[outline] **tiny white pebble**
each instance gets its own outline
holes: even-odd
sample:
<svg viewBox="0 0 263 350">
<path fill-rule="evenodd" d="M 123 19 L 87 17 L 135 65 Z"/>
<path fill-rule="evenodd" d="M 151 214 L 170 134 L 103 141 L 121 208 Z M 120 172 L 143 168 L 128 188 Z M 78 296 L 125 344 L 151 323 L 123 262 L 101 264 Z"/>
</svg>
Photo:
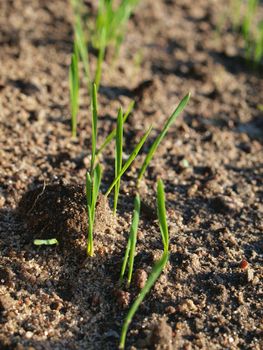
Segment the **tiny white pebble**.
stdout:
<svg viewBox="0 0 263 350">
<path fill-rule="evenodd" d="M 28 339 L 32 338 L 33 334 L 31 331 L 27 331 L 25 335 L 26 338 Z"/>
</svg>

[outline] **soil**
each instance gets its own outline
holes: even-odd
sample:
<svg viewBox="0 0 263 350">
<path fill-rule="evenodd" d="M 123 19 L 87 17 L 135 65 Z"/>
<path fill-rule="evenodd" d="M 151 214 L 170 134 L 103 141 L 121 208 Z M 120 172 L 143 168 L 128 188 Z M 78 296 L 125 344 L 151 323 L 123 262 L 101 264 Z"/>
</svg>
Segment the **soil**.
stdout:
<svg viewBox="0 0 263 350">
<path fill-rule="evenodd" d="M 129 306 L 144 284 L 154 263 L 161 256 L 162 244 L 156 216 L 155 195 L 157 177 L 161 177 L 165 185 L 170 237 L 170 260 L 165 270 L 135 315 L 127 337 L 127 349 L 263 349 L 262 304 L 263 156 L 263 115 L 258 106 L 262 104 L 263 92 L 262 65 L 256 71 L 245 61 L 239 37 L 231 32 L 229 23 L 225 20 L 221 36 L 217 30 L 220 16 L 226 12 L 227 2 L 197 0 L 141 1 L 129 23 L 126 37 L 117 60 L 112 63 L 111 54 L 107 54 L 99 97 L 99 145 L 114 126 L 119 106 L 127 107 L 132 98 L 137 106 L 125 125 L 125 156 L 129 154 L 148 126 L 153 123 L 154 127 L 151 138 L 122 181 L 120 200 L 116 219 L 112 214 L 106 199 L 100 195 L 95 233 L 95 257 L 86 258 L 87 215 L 85 209 L 85 174 L 90 162 L 91 134 L 89 103 L 86 88 L 82 86 L 77 140 L 71 139 L 68 82 L 68 68 L 72 47 L 72 14 L 69 4 L 62 0 L 13 0 L 0 3 L 0 102 L 1 106 L 0 121 L 0 348 L 9 350 L 36 349 L 117 349 L 121 327 Z M 160 146 L 147 172 L 141 188 L 143 201 L 133 282 L 130 288 L 120 287 L 118 280 L 132 215 L 134 186 L 138 169 L 150 144 L 175 106 L 189 90 L 193 94 L 189 104 Z M 106 191 L 114 175 L 114 144 L 107 148 L 100 160 L 104 169 L 102 193 Z M 60 242 L 57 246 L 33 246 L 34 238 L 55 238 Z M 96 60 L 91 53 L 92 67 Z M 91 10 L 93 2 L 87 1 Z"/>
</svg>

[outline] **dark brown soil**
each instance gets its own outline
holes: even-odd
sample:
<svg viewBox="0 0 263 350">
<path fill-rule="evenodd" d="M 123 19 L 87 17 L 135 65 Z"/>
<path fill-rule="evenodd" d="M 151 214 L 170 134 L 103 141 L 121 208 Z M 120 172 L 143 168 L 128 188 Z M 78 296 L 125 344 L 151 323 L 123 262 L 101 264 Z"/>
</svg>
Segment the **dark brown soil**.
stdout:
<svg viewBox="0 0 263 350">
<path fill-rule="evenodd" d="M 18 214 L 24 225 L 27 241 L 31 242 L 35 239 L 49 239 L 56 238 L 61 246 L 67 245 L 67 249 L 72 248 L 77 240 L 81 239 L 85 241 L 85 237 L 87 232 L 87 224 L 86 199 L 83 187 L 74 185 L 65 185 L 61 184 L 49 185 L 45 185 L 38 187 L 25 193 L 18 205 Z"/>
<path fill-rule="evenodd" d="M 123 179 L 117 217 L 113 217 L 103 195 L 99 200 L 95 238 L 95 257 L 86 258 L 87 218 L 85 208 L 85 175 L 90 163 L 91 134 L 89 100 L 85 86 L 81 87 L 81 106 L 77 141 L 71 140 L 68 83 L 68 68 L 72 47 L 72 16 L 69 4 L 62 0 L 14 0 L 0 2 L 0 165 L 0 349 L 46 349 L 117 349 L 121 327 L 129 306 L 142 287 L 154 263 L 161 255 L 162 244 L 156 218 L 155 201 L 156 179 L 162 177 L 166 187 L 171 256 L 167 267 L 139 309 L 130 327 L 126 349 L 263 349 L 262 317 L 263 181 L 263 116 L 258 105 L 262 105 L 263 91 L 262 67 L 253 71 L 244 59 L 240 41 L 230 30 L 229 24 L 225 21 L 222 36 L 216 31 L 221 14 L 225 13 L 227 2 L 198 0 L 142 1 L 131 19 L 119 59 L 113 64 L 109 53 L 103 67 L 103 77 L 99 97 L 99 144 L 113 127 L 119 106 L 126 108 L 132 99 L 138 102 L 125 127 L 125 154 L 129 154 L 148 126 L 154 123 L 151 142 L 175 106 L 189 90 L 193 95 L 186 110 L 169 132 L 153 160 L 141 188 L 143 203 L 139 229 L 134 279 L 130 289 L 120 288 L 118 281 L 133 209 L 133 190 L 137 173 L 150 141 Z M 114 175 L 114 144 L 100 157 L 104 170 L 102 193 L 107 189 Z M 33 245 L 34 238 L 56 238 L 60 245 L 39 247 Z"/>
</svg>

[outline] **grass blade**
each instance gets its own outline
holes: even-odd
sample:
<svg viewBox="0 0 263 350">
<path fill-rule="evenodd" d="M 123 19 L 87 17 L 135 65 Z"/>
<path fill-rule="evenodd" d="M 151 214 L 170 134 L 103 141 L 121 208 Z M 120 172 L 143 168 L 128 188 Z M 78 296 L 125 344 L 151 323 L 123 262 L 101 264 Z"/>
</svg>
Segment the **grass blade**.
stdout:
<svg viewBox="0 0 263 350">
<path fill-rule="evenodd" d="M 71 62 L 69 70 L 69 75 L 70 97 L 71 111 L 72 133 L 72 137 L 76 138 L 77 132 L 77 115 L 79 107 L 79 85 L 78 64 L 78 54 L 76 45 L 74 45 L 74 51 L 71 58 Z"/>
<path fill-rule="evenodd" d="M 91 207 L 92 209 L 92 180 L 91 176 L 89 172 L 87 172 L 86 177 L 86 195 L 87 203 L 88 223 L 88 230 L 87 249 L 87 254 L 91 256 L 93 255 L 93 217 Z"/>
<path fill-rule="evenodd" d="M 133 151 L 124 165 L 121 171 L 117 177 L 115 177 L 115 178 L 107 191 L 105 195 L 108 196 L 115 185 L 126 171 L 134 160 L 145 142 L 150 133 L 152 129 L 152 125 L 144 135 Z"/>
<path fill-rule="evenodd" d="M 87 253 L 89 256 L 93 256 L 94 252 L 93 241 L 93 220 L 91 211 L 91 207 L 89 206 L 87 207 L 88 213 L 88 218 L 89 222 L 88 229 L 88 236 L 87 249 Z"/>
<path fill-rule="evenodd" d="M 92 176 L 93 173 L 95 161 L 96 154 L 97 136 L 97 121 L 98 117 L 97 112 L 97 93 L 96 84 L 93 84 L 92 89 L 92 101 L 91 105 L 92 113 L 92 149 L 91 166 L 91 170 L 90 171 Z"/>
<path fill-rule="evenodd" d="M 160 228 L 162 237 L 163 245 L 163 253 L 161 259 L 155 263 L 150 275 L 147 280 L 145 285 L 135 300 L 130 309 L 126 317 L 122 328 L 119 349 L 124 349 L 125 345 L 126 337 L 128 329 L 134 315 L 147 294 L 150 290 L 158 278 L 165 267 L 168 261 L 169 257 L 169 234 L 167 226 L 166 218 L 165 199 L 163 184 L 159 179 L 157 187 L 157 203 L 159 223 Z M 130 243 L 130 250 L 132 243 Z"/>
<path fill-rule="evenodd" d="M 152 145 L 145 159 L 141 169 L 138 178 L 137 183 L 138 185 L 143 176 L 155 152 L 161 141 L 162 141 L 171 125 L 176 119 L 183 110 L 187 104 L 190 98 L 190 93 L 188 93 L 181 101 L 177 107 L 169 118 L 166 122 L 162 130 Z"/>
<path fill-rule="evenodd" d="M 164 250 L 168 251 L 169 242 L 169 238 L 168 227 L 166 217 L 165 198 L 164 188 L 163 183 L 161 179 L 158 180 L 157 189 L 157 209 L 159 224 L 161 232 L 163 242 Z"/>
<path fill-rule="evenodd" d="M 99 192 L 100 185 L 101 183 L 102 173 L 101 168 L 99 164 L 97 164 L 96 168 L 95 168 L 93 180 L 92 198 L 92 209 L 93 221 L 95 218 L 95 210 L 98 196 Z"/>
<path fill-rule="evenodd" d="M 76 18 L 75 29 L 74 27 L 77 45 L 80 56 L 83 63 L 84 70 L 88 86 L 88 90 L 91 97 L 92 90 L 91 81 L 90 67 L 89 62 L 89 57 L 88 46 L 86 45 L 84 31 L 83 32 L 83 27 L 80 15 L 77 15 Z"/>
<path fill-rule="evenodd" d="M 128 281 L 127 280 L 128 286 L 129 286 L 131 282 L 133 269 L 135 253 L 137 238 L 137 234 L 139 221 L 140 211 L 140 198 L 138 193 L 135 198 L 134 205 L 134 213 L 133 218 L 130 235 L 131 239 L 130 254 L 129 258 L 129 262 Z"/>
<path fill-rule="evenodd" d="M 130 309 L 126 317 L 122 328 L 120 342 L 119 349 L 124 349 L 128 328 L 132 320 L 134 315 L 147 294 L 155 283 L 157 279 L 158 279 L 166 264 L 168 260 L 169 256 L 168 252 L 162 254 L 162 256 L 160 260 L 155 264 L 147 281 L 145 285 L 136 299 Z"/>
<path fill-rule="evenodd" d="M 97 155 L 101 153 L 110 142 L 115 138 L 116 134 L 116 129 L 115 127 L 107 137 L 102 145 L 98 150 L 97 153 Z M 132 110 L 134 107 L 135 102 L 133 100 L 129 105 L 127 110 L 123 117 L 123 124 L 125 123 Z"/>
<path fill-rule="evenodd" d="M 123 139 L 123 113 L 121 108 L 120 108 L 118 113 L 117 122 L 116 140 L 115 153 L 115 177 L 117 177 L 121 170 L 122 166 L 122 159 Z M 116 213 L 120 186 L 120 179 L 116 184 L 114 190 L 114 214 Z"/>
<path fill-rule="evenodd" d="M 102 67 L 102 63 L 104 59 L 106 46 L 106 29 L 104 26 L 101 33 L 99 48 L 99 55 L 98 55 L 96 71 L 95 76 L 95 83 L 99 91 L 99 89 L 101 79 Z"/>
<path fill-rule="evenodd" d="M 91 176 L 89 172 L 87 172 L 86 175 L 86 192 L 87 206 L 91 206 L 92 200 L 92 181 Z"/>
<path fill-rule="evenodd" d="M 91 176 L 89 172 L 87 172 L 86 179 L 86 194 L 87 202 L 88 222 L 88 232 L 87 249 L 87 253 L 89 256 L 93 256 L 94 252 L 93 241 L 93 230 L 95 218 L 95 212 L 96 204 L 99 192 L 100 185 L 101 181 L 102 173 L 100 165 L 99 164 L 95 167 L 94 171 L 93 178 Z"/>
<path fill-rule="evenodd" d="M 127 244 L 124 258 L 121 271 L 120 279 L 120 283 L 122 283 L 126 269 L 128 261 L 128 257 L 129 258 L 129 262 L 128 281 L 128 285 L 130 285 L 131 280 L 132 276 L 134 259 L 135 254 L 135 250 L 137 238 L 137 234 L 139 221 L 140 211 L 140 197 L 137 193 L 134 202 L 134 208 L 132 222 L 130 230 L 130 232 Z"/>
</svg>

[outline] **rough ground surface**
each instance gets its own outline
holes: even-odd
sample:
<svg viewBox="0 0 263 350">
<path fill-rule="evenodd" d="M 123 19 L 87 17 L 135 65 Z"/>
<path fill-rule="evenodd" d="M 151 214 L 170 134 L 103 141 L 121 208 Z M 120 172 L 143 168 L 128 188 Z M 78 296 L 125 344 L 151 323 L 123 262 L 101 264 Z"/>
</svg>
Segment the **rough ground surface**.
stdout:
<svg viewBox="0 0 263 350">
<path fill-rule="evenodd" d="M 221 38 L 216 31 L 219 15 L 225 11 L 225 2 L 201 0 L 142 1 L 130 23 L 126 39 L 114 68 L 109 56 L 105 64 L 100 96 L 99 143 L 113 126 L 118 108 L 121 104 L 126 108 L 131 99 L 136 99 L 137 105 L 125 128 L 126 142 L 125 153 L 129 154 L 147 126 L 154 122 L 155 135 L 176 104 L 190 90 L 192 94 L 191 102 L 158 150 L 143 184 L 144 203 L 135 262 L 136 277 L 130 289 L 119 289 L 118 278 L 132 211 L 132 189 L 143 154 L 139 157 L 123 180 L 118 216 L 113 219 L 105 203 L 100 206 L 95 237 L 96 256 L 92 259 L 85 258 L 85 196 L 82 188 L 89 163 L 91 141 L 89 101 L 85 88 L 81 90 L 81 110 L 79 118 L 79 139 L 71 141 L 68 93 L 68 67 L 72 45 L 71 9 L 64 0 L 8 0 L 0 2 L 0 166 L 0 349 L 36 349 L 116 349 L 122 324 L 128 306 L 139 291 L 139 286 L 161 253 L 162 246 L 154 209 L 156 179 L 161 176 L 166 186 L 171 245 L 170 263 L 133 319 L 127 341 L 127 349 L 262 349 L 262 265 L 263 165 L 262 160 L 263 118 L 258 106 L 262 101 L 263 82 L 262 71 L 254 72 L 244 62 L 238 39 L 230 33 L 226 22 Z M 104 168 L 103 193 L 113 177 L 113 144 L 104 154 L 102 160 Z M 34 247 L 32 241 L 42 235 L 57 234 L 61 244 L 56 247 Z"/>
</svg>

